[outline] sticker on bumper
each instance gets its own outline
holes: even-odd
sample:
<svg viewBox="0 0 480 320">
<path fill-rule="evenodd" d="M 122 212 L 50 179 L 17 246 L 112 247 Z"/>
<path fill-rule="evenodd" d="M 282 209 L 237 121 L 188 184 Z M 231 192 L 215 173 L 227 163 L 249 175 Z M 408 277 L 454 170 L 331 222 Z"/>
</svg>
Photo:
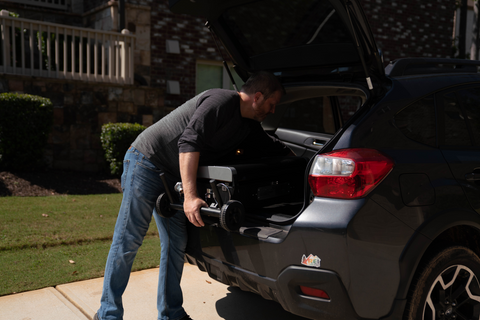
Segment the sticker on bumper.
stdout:
<svg viewBox="0 0 480 320">
<path fill-rule="evenodd" d="M 316 267 L 319 268 L 320 266 L 321 260 L 318 256 L 310 254 L 307 258 L 304 254 L 301 260 L 301 264 L 308 266 Z"/>
</svg>

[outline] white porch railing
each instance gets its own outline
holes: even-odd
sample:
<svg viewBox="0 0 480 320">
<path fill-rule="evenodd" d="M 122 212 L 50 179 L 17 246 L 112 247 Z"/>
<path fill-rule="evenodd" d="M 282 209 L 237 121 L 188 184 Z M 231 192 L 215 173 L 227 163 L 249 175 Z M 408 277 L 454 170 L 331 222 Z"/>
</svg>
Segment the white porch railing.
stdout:
<svg viewBox="0 0 480 320">
<path fill-rule="evenodd" d="M 10 1 L 12 2 L 25 4 L 35 6 L 50 8 L 55 9 L 66 10 L 67 8 L 67 0 L 7 0 L 5 1 Z"/>
<path fill-rule="evenodd" d="M 9 74 L 79 80 L 130 84 L 134 83 L 133 57 L 135 36 L 131 35 L 69 26 L 0 15 L 0 29 L 1 33 L 0 46 L 0 73 Z"/>
</svg>

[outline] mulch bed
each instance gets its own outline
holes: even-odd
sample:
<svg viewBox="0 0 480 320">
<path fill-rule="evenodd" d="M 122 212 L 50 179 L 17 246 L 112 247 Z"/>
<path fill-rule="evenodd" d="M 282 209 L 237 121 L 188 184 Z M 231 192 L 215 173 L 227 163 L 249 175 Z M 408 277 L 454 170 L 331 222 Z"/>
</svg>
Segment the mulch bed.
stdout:
<svg viewBox="0 0 480 320">
<path fill-rule="evenodd" d="M 16 172 L 0 171 L 0 196 L 47 196 L 65 194 L 98 194 L 121 193 L 121 184 L 119 178 L 108 176 L 104 174 L 89 174 L 78 172 L 48 170 L 46 171 L 24 172 Z"/>
</svg>

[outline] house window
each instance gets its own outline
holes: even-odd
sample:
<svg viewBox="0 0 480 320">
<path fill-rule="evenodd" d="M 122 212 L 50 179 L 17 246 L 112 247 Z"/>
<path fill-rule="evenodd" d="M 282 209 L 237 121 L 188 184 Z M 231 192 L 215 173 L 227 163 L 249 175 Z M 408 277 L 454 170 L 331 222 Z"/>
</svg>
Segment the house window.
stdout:
<svg viewBox="0 0 480 320">
<path fill-rule="evenodd" d="M 213 61 L 198 61 L 196 68 L 196 94 L 200 93 L 208 89 L 216 88 L 233 89 L 229 76 L 222 63 Z M 239 91 L 244 82 L 237 74 L 234 69 L 230 65 L 230 70 L 235 81 L 237 88 Z"/>
</svg>

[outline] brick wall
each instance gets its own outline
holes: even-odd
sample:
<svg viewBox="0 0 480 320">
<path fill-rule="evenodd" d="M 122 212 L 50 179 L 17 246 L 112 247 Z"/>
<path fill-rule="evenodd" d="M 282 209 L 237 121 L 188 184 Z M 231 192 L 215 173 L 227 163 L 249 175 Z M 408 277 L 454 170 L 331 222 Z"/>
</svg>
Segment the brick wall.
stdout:
<svg viewBox="0 0 480 320">
<path fill-rule="evenodd" d="M 383 51 L 385 62 L 399 58 L 408 57 L 431 57 L 445 58 L 451 56 L 451 50 L 455 4 L 455 0 L 436 0 L 432 1 L 410 0 L 393 1 L 379 0 L 360 0 L 368 19 L 379 49 Z"/>
<path fill-rule="evenodd" d="M 195 95 L 195 72 L 197 59 L 214 60 L 222 61 L 208 29 L 204 25 L 204 20 L 186 15 L 176 15 L 170 12 L 168 8 L 168 0 L 156 0 L 151 5 L 151 85 L 155 87 L 166 89 L 167 81 L 179 81 L 181 90 L 180 95 L 165 94 L 165 107 L 171 109 L 176 107 Z M 177 40 L 181 49 L 179 54 L 166 52 L 166 40 Z"/>
</svg>

